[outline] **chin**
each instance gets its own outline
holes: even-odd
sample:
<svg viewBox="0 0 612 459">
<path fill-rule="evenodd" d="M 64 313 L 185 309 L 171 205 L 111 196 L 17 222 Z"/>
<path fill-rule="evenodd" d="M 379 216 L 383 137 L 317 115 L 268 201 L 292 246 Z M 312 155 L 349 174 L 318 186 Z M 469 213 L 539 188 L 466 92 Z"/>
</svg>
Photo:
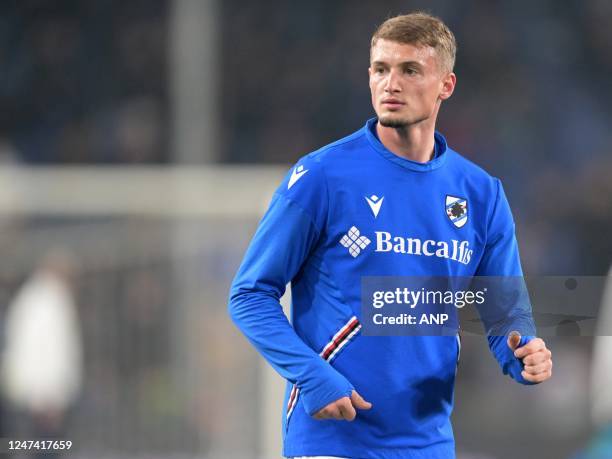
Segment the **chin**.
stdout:
<svg viewBox="0 0 612 459">
<path fill-rule="evenodd" d="M 379 122 L 383 127 L 396 128 L 402 128 L 407 126 L 411 123 L 409 121 L 398 117 L 388 116 L 379 116 Z"/>
</svg>

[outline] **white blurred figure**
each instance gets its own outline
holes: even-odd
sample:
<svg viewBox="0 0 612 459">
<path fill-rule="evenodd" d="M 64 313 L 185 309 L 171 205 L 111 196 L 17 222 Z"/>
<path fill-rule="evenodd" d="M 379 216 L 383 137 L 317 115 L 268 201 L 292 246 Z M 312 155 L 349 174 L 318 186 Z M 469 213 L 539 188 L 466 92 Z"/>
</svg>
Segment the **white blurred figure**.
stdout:
<svg viewBox="0 0 612 459">
<path fill-rule="evenodd" d="M 65 433 L 65 425 L 69 411 L 78 396 L 81 386 L 83 369 L 80 325 L 72 285 L 76 270 L 74 258 L 68 253 L 61 251 L 52 251 L 47 254 L 31 276 L 21 288 L 7 309 L 5 326 L 6 340 L 2 363 L 2 386 L 5 397 L 17 419 L 7 419 L 7 433 L 35 437 L 62 437 Z M 19 432 L 11 432 L 16 424 L 23 424 Z"/>
<path fill-rule="evenodd" d="M 597 332 L 594 342 L 591 377 L 591 412 L 593 423 L 597 433 L 583 452 L 573 457 L 577 459 L 612 459 L 612 267 L 608 275 L 598 319 Z"/>
<path fill-rule="evenodd" d="M 591 390 L 592 396 L 592 415 L 594 424 L 599 427 L 605 426 L 607 424 L 612 424 L 612 305 L 612 267 L 609 272 L 598 319 L 597 334 L 594 341 Z"/>
</svg>

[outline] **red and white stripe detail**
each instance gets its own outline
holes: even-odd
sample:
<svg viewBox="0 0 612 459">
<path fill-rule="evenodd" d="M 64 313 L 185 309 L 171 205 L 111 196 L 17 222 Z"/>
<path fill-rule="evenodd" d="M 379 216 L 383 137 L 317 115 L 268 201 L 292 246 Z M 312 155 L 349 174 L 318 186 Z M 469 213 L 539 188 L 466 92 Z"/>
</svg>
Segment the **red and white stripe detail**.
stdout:
<svg viewBox="0 0 612 459">
<path fill-rule="evenodd" d="M 361 329 L 361 325 L 356 317 L 354 315 L 332 338 L 325 346 L 320 353 L 321 357 L 328 362 L 330 362 L 335 358 L 338 353 Z M 288 421 L 297 403 L 299 392 L 299 388 L 294 384 L 291 391 L 287 407 L 287 421 Z"/>
<path fill-rule="evenodd" d="M 288 421 L 297 403 L 297 399 L 299 394 L 299 390 L 295 384 L 294 384 L 291 391 L 288 403 L 287 409 L 287 413 L 286 417 Z"/>
</svg>

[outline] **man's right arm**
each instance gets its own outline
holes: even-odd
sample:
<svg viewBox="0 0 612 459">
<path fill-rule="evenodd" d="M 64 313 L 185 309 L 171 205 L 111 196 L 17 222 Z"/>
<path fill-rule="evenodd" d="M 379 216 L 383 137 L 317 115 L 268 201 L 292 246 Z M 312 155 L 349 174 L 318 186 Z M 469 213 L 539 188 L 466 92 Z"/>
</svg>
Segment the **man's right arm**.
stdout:
<svg viewBox="0 0 612 459">
<path fill-rule="evenodd" d="M 305 409 L 311 415 L 338 399 L 351 396 L 353 388 L 349 381 L 300 339 L 284 314 L 279 300 L 284 293 L 286 284 L 295 276 L 306 259 L 319 240 L 320 230 L 311 214 L 305 209 L 315 197 L 315 193 L 305 202 L 296 202 L 285 194 L 276 193 L 253 238 L 231 287 L 228 307 L 231 318 L 249 340 L 280 375 L 298 386 Z M 313 207 L 322 204 L 312 202 Z"/>
</svg>

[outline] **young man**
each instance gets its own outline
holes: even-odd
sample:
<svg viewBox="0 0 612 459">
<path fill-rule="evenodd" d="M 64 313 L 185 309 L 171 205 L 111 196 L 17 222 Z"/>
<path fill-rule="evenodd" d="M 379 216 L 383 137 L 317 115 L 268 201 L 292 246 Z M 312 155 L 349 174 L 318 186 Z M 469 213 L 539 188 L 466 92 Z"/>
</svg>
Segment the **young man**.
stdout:
<svg viewBox="0 0 612 459">
<path fill-rule="evenodd" d="M 439 19 L 420 12 L 389 19 L 378 28 L 371 41 L 369 77 L 373 106 L 377 116 L 357 132 L 300 159 L 277 190 L 247 252 L 230 290 L 229 311 L 233 320 L 264 357 L 288 381 L 283 422 L 285 457 L 408 458 L 446 459 L 455 457 L 450 417 L 459 342 L 456 336 L 366 336 L 360 333 L 361 302 L 360 289 L 362 276 L 522 276 L 511 213 L 499 180 L 492 177 L 448 147 L 444 137 L 434 130 L 440 104 L 452 95 L 456 80 L 453 70 L 456 46 L 453 34 Z M 516 335 L 488 337 L 489 345 L 504 372 L 522 384 L 539 383 L 551 377 L 551 353 L 540 338 Z M 535 335 L 530 307 L 507 312 L 516 323 L 527 324 L 521 331 L 523 335 Z M 292 291 L 292 325 L 287 321 L 278 302 L 290 280 Z M 409 241 L 393 247 L 390 241 Z"/>
</svg>

